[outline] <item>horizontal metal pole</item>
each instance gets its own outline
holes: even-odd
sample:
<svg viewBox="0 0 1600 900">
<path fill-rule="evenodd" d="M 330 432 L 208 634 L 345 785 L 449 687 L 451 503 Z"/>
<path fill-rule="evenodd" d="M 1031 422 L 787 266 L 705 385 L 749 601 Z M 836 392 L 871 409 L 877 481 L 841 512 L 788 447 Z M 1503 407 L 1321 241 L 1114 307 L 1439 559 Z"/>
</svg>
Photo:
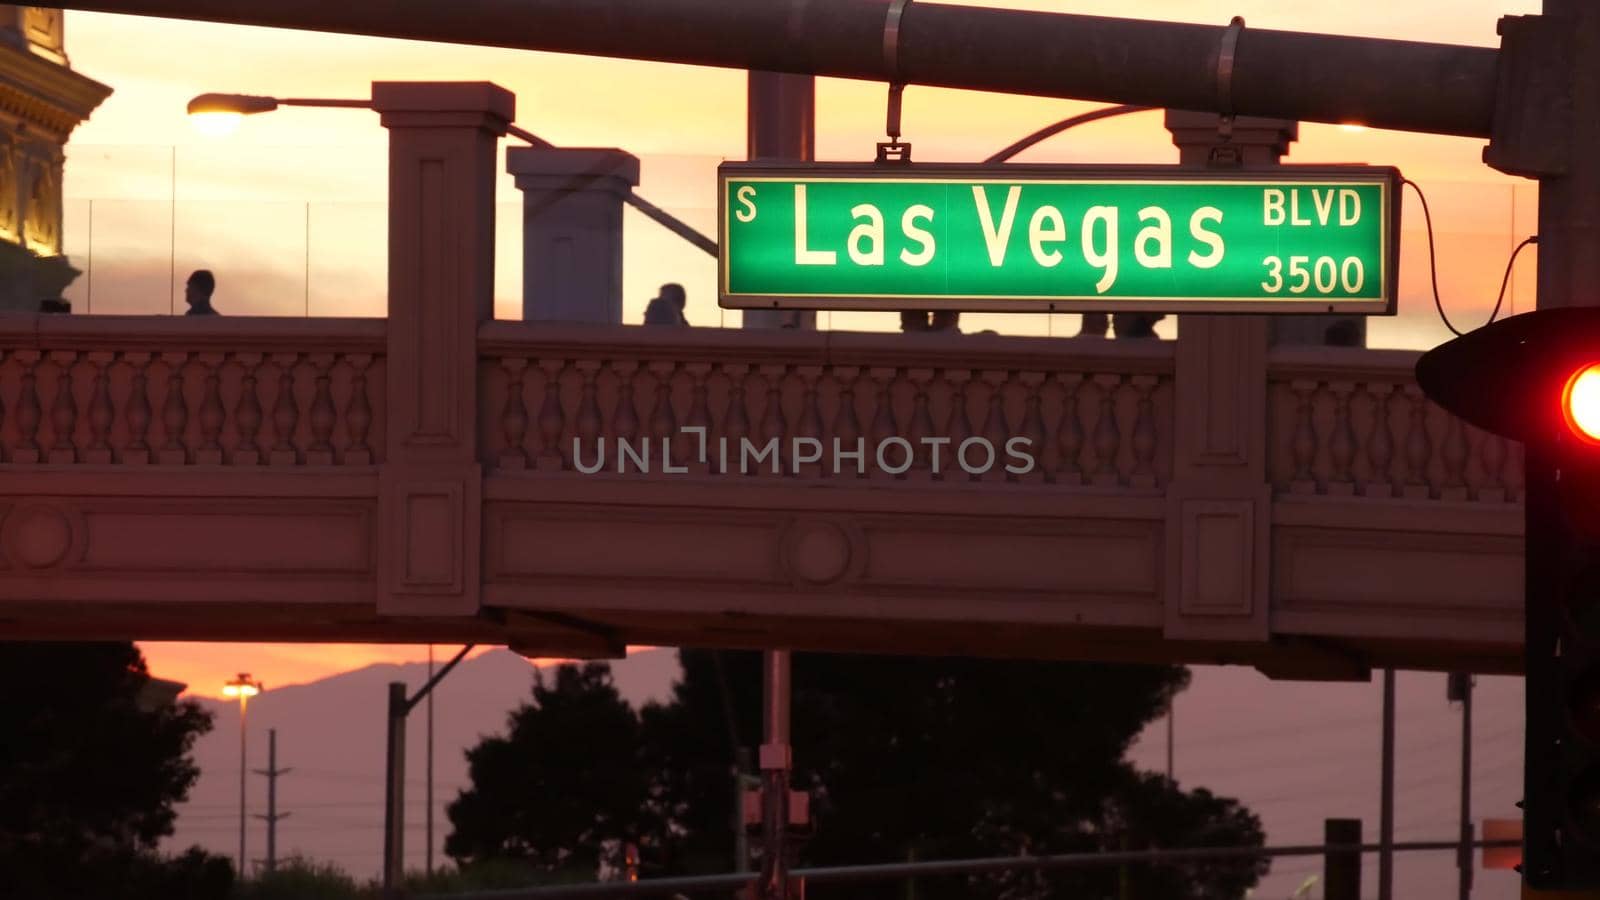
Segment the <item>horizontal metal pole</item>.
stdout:
<svg viewBox="0 0 1600 900">
<path fill-rule="evenodd" d="M 1382 844 L 1353 845 L 1295 845 L 1275 847 L 1223 847 L 1163 850 L 1118 851 L 897 863 L 857 866 L 823 867 L 792 870 L 791 875 L 812 884 L 839 883 L 1003 871 L 1039 870 L 1143 863 L 1156 864 L 1216 860 L 1269 858 L 1379 852 Z M 753 882 L 753 872 L 719 875 L 655 879 L 632 882 L 597 883 L 472 892 L 446 895 L 420 895 L 412 900 L 572 900 L 617 897 L 639 897 L 695 891 L 735 890 Z M 1460 850 L 1461 840 L 1445 841 L 1397 842 L 1388 847 L 1395 852 Z M 1474 848 L 1520 848 L 1519 840 L 1478 840 L 1471 843 Z"/>
<path fill-rule="evenodd" d="M 44 4 L 53 7 L 829 76 L 1325 122 L 1356 122 L 1373 127 L 1483 137 L 1489 136 L 1495 98 L 1497 50 L 1489 48 L 1249 29 L 1238 35 L 1229 84 L 1224 85 L 1219 59 L 1226 27 L 1038 12 L 913 3 L 906 9 L 899 25 L 897 62 L 886 58 L 884 34 L 888 0 L 777 0 L 738 4 L 722 0 L 349 0 L 74 0 Z"/>
</svg>

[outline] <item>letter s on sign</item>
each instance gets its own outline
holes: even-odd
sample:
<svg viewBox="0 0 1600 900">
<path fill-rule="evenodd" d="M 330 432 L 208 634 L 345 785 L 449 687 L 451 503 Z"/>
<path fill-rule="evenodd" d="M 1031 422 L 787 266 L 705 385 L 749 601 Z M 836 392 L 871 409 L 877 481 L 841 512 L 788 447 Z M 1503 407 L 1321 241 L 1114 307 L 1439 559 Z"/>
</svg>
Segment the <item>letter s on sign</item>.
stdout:
<svg viewBox="0 0 1600 900">
<path fill-rule="evenodd" d="M 736 198 L 741 207 L 735 213 L 736 219 L 742 223 L 752 222 L 756 216 L 756 208 L 754 203 L 755 187 L 751 185 L 743 185 L 736 192 Z"/>
</svg>

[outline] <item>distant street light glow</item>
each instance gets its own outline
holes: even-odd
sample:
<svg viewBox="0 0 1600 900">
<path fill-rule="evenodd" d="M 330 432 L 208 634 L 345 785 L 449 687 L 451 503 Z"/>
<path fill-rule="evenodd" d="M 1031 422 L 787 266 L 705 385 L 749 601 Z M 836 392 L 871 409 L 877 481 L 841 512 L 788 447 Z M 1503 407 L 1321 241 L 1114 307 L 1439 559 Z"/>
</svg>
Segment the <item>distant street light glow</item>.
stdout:
<svg viewBox="0 0 1600 900">
<path fill-rule="evenodd" d="M 191 121 L 197 131 L 208 137 L 220 138 L 229 136 L 237 131 L 243 118 L 242 114 L 231 112 L 217 111 L 194 113 L 190 115 Z"/>
<path fill-rule="evenodd" d="M 1579 437 L 1591 443 L 1600 444 L 1600 363 L 1592 363 L 1580 369 L 1569 378 L 1562 396 L 1562 411 L 1569 428 Z"/>
</svg>

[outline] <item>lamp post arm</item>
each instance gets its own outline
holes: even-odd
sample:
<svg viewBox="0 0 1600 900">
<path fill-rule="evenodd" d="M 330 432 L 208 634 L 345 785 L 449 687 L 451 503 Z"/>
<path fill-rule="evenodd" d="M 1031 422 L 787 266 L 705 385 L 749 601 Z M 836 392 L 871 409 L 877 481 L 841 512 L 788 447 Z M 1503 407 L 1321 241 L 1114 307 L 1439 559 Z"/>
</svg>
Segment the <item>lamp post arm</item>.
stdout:
<svg viewBox="0 0 1600 900">
<path fill-rule="evenodd" d="M 430 694 L 433 689 L 471 650 L 475 648 L 475 644 L 467 644 L 446 664 L 441 668 L 410 698 L 406 700 L 402 715 L 406 715 L 425 698 Z"/>
<path fill-rule="evenodd" d="M 642 213 L 709 255 L 715 258 L 719 252 L 716 241 L 700 232 L 692 226 L 646 200 L 630 189 L 623 197 L 624 201 Z M 507 128 L 507 134 L 539 149 L 558 149 L 555 145 L 520 127 L 512 125 Z"/>
</svg>

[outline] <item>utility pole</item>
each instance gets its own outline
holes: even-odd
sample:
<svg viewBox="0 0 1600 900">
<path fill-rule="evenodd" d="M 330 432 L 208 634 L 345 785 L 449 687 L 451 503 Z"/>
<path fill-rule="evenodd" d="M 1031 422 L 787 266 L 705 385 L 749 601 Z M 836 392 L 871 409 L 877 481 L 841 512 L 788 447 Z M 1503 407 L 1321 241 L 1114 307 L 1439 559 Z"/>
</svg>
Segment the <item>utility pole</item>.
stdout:
<svg viewBox="0 0 1600 900">
<path fill-rule="evenodd" d="M 1393 900 L 1393 848 L 1394 800 L 1395 693 L 1395 674 L 1393 669 L 1386 667 L 1383 671 L 1382 706 L 1382 732 L 1379 845 L 1379 900 Z"/>
<path fill-rule="evenodd" d="M 276 827 L 279 820 L 286 818 L 291 814 L 278 812 L 276 800 L 276 785 L 278 777 L 293 770 L 289 768 L 278 768 L 276 761 L 276 729 L 269 729 L 269 742 L 268 765 L 266 769 L 253 770 L 257 773 L 268 778 L 267 814 L 263 815 L 257 814 L 256 818 L 264 820 L 267 824 L 267 836 L 265 870 L 269 874 L 275 871 L 276 861 Z"/>
<path fill-rule="evenodd" d="M 1447 700 L 1462 703 L 1461 788 L 1460 813 L 1460 830 L 1461 842 L 1457 860 L 1459 872 L 1459 900 L 1469 900 L 1473 884 L 1473 853 L 1474 827 L 1471 815 L 1471 788 L 1472 698 L 1474 687 L 1474 678 L 1470 673 L 1457 672 L 1447 676 Z"/>
<path fill-rule="evenodd" d="M 426 733 L 425 834 L 426 845 L 425 858 L 425 872 L 430 878 L 433 873 L 434 835 L 434 695 L 429 691 L 426 702 Z M 434 646 L 428 644 L 428 676 L 431 681 L 435 673 L 434 666 Z"/>
<path fill-rule="evenodd" d="M 397 896 L 404 873 L 404 796 L 406 721 L 411 710 L 429 696 L 436 685 L 473 649 L 474 645 L 468 644 L 427 680 L 415 695 L 408 697 L 405 682 L 391 682 L 388 686 L 387 701 L 386 777 L 382 880 L 383 896 L 388 900 Z"/>
<path fill-rule="evenodd" d="M 790 770 L 792 765 L 792 751 L 790 734 L 791 657 L 787 651 L 769 651 L 764 654 L 764 742 L 760 749 L 760 762 L 763 786 L 763 856 L 758 895 L 759 900 L 790 900 L 788 851 Z"/>
</svg>

